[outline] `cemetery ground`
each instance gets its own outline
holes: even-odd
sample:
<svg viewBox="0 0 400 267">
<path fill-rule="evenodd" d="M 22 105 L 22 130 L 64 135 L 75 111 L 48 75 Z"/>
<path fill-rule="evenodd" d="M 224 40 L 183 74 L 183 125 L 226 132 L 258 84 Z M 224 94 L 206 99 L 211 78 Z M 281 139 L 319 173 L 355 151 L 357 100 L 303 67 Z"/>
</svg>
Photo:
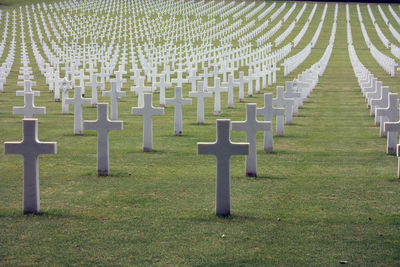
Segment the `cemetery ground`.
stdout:
<svg viewBox="0 0 400 267">
<path fill-rule="evenodd" d="M 307 265 L 334 266 L 345 260 L 351 265 L 400 266 L 400 181 L 396 178 L 397 158 L 386 154 L 386 138 L 381 138 L 363 98 L 349 59 L 346 37 L 345 4 L 340 3 L 335 45 L 325 73 L 291 125 L 285 125 L 285 137 L 274 136 L 274 153 L 265 153 L 262 146 L 263 138 L 262 133 L 257 133 L 258 178 L 246 178 L 244 156 L 231 157 L 232 216 L 225 218 L 215 216 L 215 156 L 197 155 L 197 142 L 215 142 L 215 121 L 220 117 L 242 122 L 245 118 L 245 105 L 239 103 L 235 92 L 235 109 L 226 109 L 226 93 L 222 94 L 222 115 L 213 115 L 213 99 L 205 99 L 205 125 L 196 124 L 196 102 L 183 108 L 183 136 L 174 136 L 174 109 L 166 106 L 165 115 L 153 117 L 154 152 L 142 152 L 142 117 L 130 115 L 130 108 L 137 105 L 137 98 L 123 86 L 128 95 L 119 102 L 119 120 L 124 121 L 124 131 L 110 131 L 110 177 L 98 177 L 96 171 L 97 132 L 85 130 L 82 136 L 73 135 L 73 114 L 61 115 L 61 104 L 54 101 L 29 51 L 37 85 L 32 89 L 41 91 L 41 96 L 36 98 L 35 106 L 46 106 L 46 115 L 39 115 L 39 140 L 58 142 L 57 155 L 43 155 L 39 156 L 41 204 L 41 215 L 23 215 L 21 210 L 23 163 L 21 155 L 0 155 L 0 265 L 14 266 L 83 265 L 188 265 L 192 266 L 261 265 L 300 266 Z M 21 115 L 12 115 L 12 107 L 23 105 L 22 97 L 15 97 L 20 50 L 16 48 L 16 61 L 0 99 L 0 142 L 21 140 L 22 128 Z M 392 77 L 385 73 L 370 54 L 362 40 L 355 4 L 351 4 L 352 29 L 358 56 L 364 64 L 394 92 L 400 93 L 399 73 Z M 326 48 L 332 24 L 334 3 L 330 3 L 324 27 L 317 44 L 308 58 L 291 74 L 284 78 L 282 70 L 278 72 L 277 83 L 261 92 L 275 92 L 277 85 L 282 85 L 319 60 Z M 83 120 L 94 120 L 97 115 L 97 109 L 87 105 L 83 112 Z M 312 25 L 302 41 L 292 54 L 302 49 L 311 38 L 317 25 Z M 257 103 L 257 107 L 263 107 L 263 93 L 245 99 L 245 103 Z M 233 142 L 245 142 L 244 132 L 232 132 L 231 137 Z M 183 90 L 186 98 L 191 86 L 185 83 Z M 158 106 L 158 93 L 153 96 L 154 106 Z M 167 97 L 174 97 L 173 89 L 167 89 Z M 99 97 L 99 102 L 109 102 L 109 98 Z M 322 8 L 314 16 L 321 17 Z"/>
</svg>

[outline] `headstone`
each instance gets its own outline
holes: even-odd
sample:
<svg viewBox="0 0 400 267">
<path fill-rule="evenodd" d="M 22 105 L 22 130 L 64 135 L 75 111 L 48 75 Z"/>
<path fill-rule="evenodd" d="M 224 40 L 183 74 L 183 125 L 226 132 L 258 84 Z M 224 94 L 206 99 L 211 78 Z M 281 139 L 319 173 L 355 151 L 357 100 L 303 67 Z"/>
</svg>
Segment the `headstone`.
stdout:
<svg viewBox="0 0 400 267">
<path fill-rule="evenodd" d="M 62 94 L 62 113 L 65 114 L 65 113 L 69 113 L 69 105 L 65 103 L 65 99 L 69 98 L 69 93 L 68 93 L 72 88 L 72 82 L 68 81 L 66 77 L 64 77 L 64 78 L 61 82 L 60 87 Z"/>
<path fill-rule="evenodd" d="M 387 107 L 385 108 L 377 108 L 376 111 L 376 116 L 381 116 L 380 135 L 382 137 L 388 135 L 388 139 L 394 140 L 393 136 L 397 136 L 397 133 L 392 132 L 388 134 L 385 130 L 385 126 L 384 128 L 386 122 L 395 122 L 397 121 L 399 117 L 398 96 L 397 94 L 393 93 L 389 93 L 389 102 Z"/>
<path fill-rule="evenodd" d="M 198 143 L 198 154 L 202 154 L 215 155 L 217 159 L 217 167 L 216 190 L 216 216 L 229 216 L 231 208 L 230 191 L 231 187 L 230 180 L 230 157 L 233 155 L 247 155 L 249 152 L 249 143 L 232 143 L 230 139 L 230 120 L 216 120 L 217 134 L 217 140 L 213 143 Z"/>
<path fill-rule="evenodd" d="M 46 112 L 46 108 L 44 107 L 36 107 L 34 104 L 34 93 L 32 92 L 25 92 L 24 99 L 24 107 L 13 107 L 13 114 L 24 114 L 24 118 L 28 119 L 29 118 L 33 118 L 35 114 L 45 114 Z"/>
<path fill-rule="evenodd" d="M 241 122 L 232 122 L 232 131 L 246 131 L 247 142 L 249 143 L 249 153 L 246 157 L 246 176 L 251 177 L 257 177 L 257 156 L 256 139 L 257 131 L 272 131 L 272 121 L 257 121 L 256 114 L 256 104 L 246 104 L 246 120 Z"/>
<path fill-rule="evenodd" d="M 221 87 L 220 77 L 215 77 L 214 80 L 214 86 L 213 88 L 209 88 L 213 93 L 214 91 L 214 115 L 221 115 L 221 96 L 221 92 L 227 92 L 228 90 L 229 89 L 225 87 Z"/>
<path fill-rule="evenodd" d="M 109 143 L 108 132 L 112 130 L 123 130 L 123 121 L 110 121 L 108 118 L 108 103 L 99 103 L 97 106 L 97 121 L 84 121 L 83 125 L 85 130 L 96 130 L 98 134 L 97 145 L 97 172 L 99 176 L 109 176 Z"/>
<path fill-rule="evenodd" d="M 94 74 L 91 76 L 91 80 L 90 82 L 86 82 L 86 85 L 92 88 L 91 103 L 93 107 L 97 106 L 98 98 L 98 92 L 97 88 L 100 87 L 100 88 L 102 87 L 102 83 L 100 82 L 98 82 L 98 74 Z"/>
<path fill-rule="evenodd" d="M 143 151 L 145 152 L 149 152 L 153 150 L 153 139 L 152 120 L 152 116 L 157 115 L 164 115 L 164 108 L 154 108 L 152 104 L 152 94 L 150 93 L 145 93 L 144 96 L 144 105 L 141 107 L 136 108 L 132 108 L 132 114 L 135 115 L 141 115 L 144 117 L 143 128 Z"/>
<path fill-rule="evenodd" d="M 57 150 L 57 144 L 54 142 L 40 142 L 38 139 L 38 123 L 37 119 L 23 119 L 23 141 L 19 142 L 5 142 L 5 154 L 21 154 L 24 158 L 24 178 L 23 201 L 23 212 L 27 214 L 31 213 L 36 214 L 40 212 L 40 201 L 39 178 L 39 171 L 38 156 L 41 154 L 56 154 Z"/>
<path fill-rule="evenodd" d="M 74 133 L 75 135 L 79 135 L 83 134 L 82 112 L 82 105 L 87 104 L 87 105 L 91 104 L 91 99 L 85 98 L 82 97 L 82 88 L 78 86 L 74 88 L 74 98 L 66 98 L 65 101 L 66 104 L 73 104 L 74 106 Z"/>
<path fill-rule="evenodd" d="M 182 135 L 182 106 L 185 105 L 192 105 L 192 99 L 188 99 L 182 98 L 182 88 L 180 87 L 175 87 L 175 98 L 171 99 L 166 99 L 166 104 L 169 105 L 174 105 L 174 133 L 177 137 Z"/>
<path fill-rule="evenodd" d="M 189 92 L 189 96 L 195 98 L 197 98 L 197 122 L 202 124 L 203 122 L 204 124 L 204 98 L 210 98 L 214 95 L 213 94 L 212 92 L 205 92 L 203 88 L 203 82 L 199 82 L 198 91 L 196 92 Z"/>
<path fill-rule="evenodd" d="M 102 94 L 103 97 L 110 97 L 111 99 L 111 120 L 118 120 L 118 99 L 126 96 L 126 92 L 118 91 L 118 82 L 114 80 L 111 80 L 111 90 L 109 91 L 103 91 Z"/>
<path fill-rule="evenodd" d="M 285 120 L 286 124 L 290 124 L 292 123 L 293 111 L 294 99 L 290 98 L 285 98 L 284 95 L 284 87 L 282 86 L 277 86 L 277 97 L 273 99 L 272 103 L 278 107 L 279 108 L 285 108 Z"/>
</svg>

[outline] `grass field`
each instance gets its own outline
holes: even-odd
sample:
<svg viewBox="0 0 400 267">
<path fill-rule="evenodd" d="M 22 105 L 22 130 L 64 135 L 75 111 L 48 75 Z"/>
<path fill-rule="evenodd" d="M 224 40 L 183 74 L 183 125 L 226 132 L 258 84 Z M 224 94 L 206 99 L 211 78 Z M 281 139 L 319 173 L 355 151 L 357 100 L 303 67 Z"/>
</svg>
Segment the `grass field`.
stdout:
<svg viewBox="0 0 400 267">
<path fill-rule="evenodd" d="M 121 265 L 256 266 L 337 266 L 343 260 L 354 266 L 400 266 L 400 181 L 396 179 L 397 157 L 386 155 L 386 138 L 381 138 L 362 96 L 348 56 L 346 35 L 345 4 L 339 3 L 338 24 L 334 49 L 325 73 L 291 126 L 285 126 L 285 137 L 274 137 L 274 154 L 263 153 L 262 133 L 258 133 L 258 178 L 245 178 L 244 156 L 234 156 L 231 160 L 232 190 L 232 217 L 220 218 L 215 216 L 215 157 L 197 155 L 197 142 L 210 142 L 215 140 L 215 119 L 228 118 L 234 121 L 245 120 L 245 106 L 235 99 L 235 109 L 227 109 L 224 95 L 222 116 L 213 116 L 213 100 L 206 99 L 205 125 L 196 124 L 196 104 L 184 108 L 183 137 L 173 136 L 173 107 L 167 107 L 164 116 L 154 117 L 154 152 L 142 153 L 142 117 L 130 115 L 130 108 L 136 106 L 137 100 L 131 92 L 119 104 L 119 119 L 124 120 L 124 130 L 110 132 L 110 177 L 100 178 L 96 175 L 97 133 L 86 130 L 83 136 L 73 136 L 73 114 L 61 115 L 61 105 L 54 102 L 34 61 L 32 51 L 28 48 L 38 90 L 43 94 L 35 99 L 36 106 L 46 106 L 48 114 L 39 116 L 39 140 L 58 142 L 58 154 L 40 156 L 41 215 L 22 215 L 22 156 L 0 154 L 0 251 L 0 266 Z M 15 96 L 20 51 L 17 45 L 16 60 L 4 91 L 0 96 L 0 142 L 21 140 L 21 115 L 12 115 L 12 106 L 22 106 L 22 98 Z M 357 53 L 362 62 L 394 92 L 400 93 L 400 77 L 389 77 L 371 56 L 362 37 L 355 4 L 351 4 L 350 8 L 353 37 Z M 280 70 L 277 85 L 283 85 L 285 80 L 290 80 L 320 59 L 328 43 L 333 21 L 334 3 L 329 3 L 328 11 L 319 41 L 306 61 L 286 78 Z M 376 47 L 390 56 L 390 52 L 380 43 L 369 18 L 366 5 L 361 4 L 362 13 L 368 32 Z M 300 44 L 291 55 L 303 48 L 311 39 L 318 24 L 313 23 Z M 372 5 L 378 23 L 388 38 L 391 34 L 380 17 L 376 6 Z M 83 111 L 85 121 L 96 118 L 96 109 L 88 106 Z M 258 108 L 263 106 L 263 94 L 245 98 L 247 103 L 257 103 Z M 238 142 L 246 141 L 243 132 L 232 132 L 232 140 Z M 284 43 L 293 39 L 302 27 L 303 19 Z M 314 18 L 320 20 L 324 4 L 320 2 Z M 313 4 L 309 3 L 303 18 L 309 15 Z M 0 8 L 4 4 L 15 4 L 15 1 L 0 1 Z M 267 88 L 264 92 L 275 92 L 275 86 Z M 167 97 L 173 97 L 173 90 L 168 90 Z M 184 89 L 186 96 L 190 89 L 188 84 Z M 17 1 L 23 4 L 34 1 Z M 289 4 L 279 18 L 289 9 Z M 158 105 L 156 93 L 154 106 Z M 101 97 L 101 102 L 110 100 Z M 284 31 L 283 27 L 275 36 Z"/>
</svg>

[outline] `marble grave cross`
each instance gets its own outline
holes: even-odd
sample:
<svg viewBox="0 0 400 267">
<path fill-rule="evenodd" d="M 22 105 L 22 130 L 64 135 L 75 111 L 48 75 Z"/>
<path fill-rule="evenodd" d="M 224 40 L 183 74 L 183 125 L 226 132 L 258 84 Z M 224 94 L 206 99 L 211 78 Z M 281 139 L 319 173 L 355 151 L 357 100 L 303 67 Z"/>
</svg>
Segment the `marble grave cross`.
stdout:
<svg viewBox="0 0 400 267">
<path fill-rule="evenodd" d="M 182 135 L 182 106 L 185 105 L 192 105 L 192 99 L 188 99 L 182 98 L 182 88 L 180 87 L 175 87 L 175 98 L 170 99 L 166 99 L 166 104 L 169 105 L 174 105 L 174 133 L 177 137 Z"/>
<path fill-rule="evenodd" d="M 230 193 L 231 189 L 230 176 L 230 157 L 233 155 L 247 155 L 249 152 L 249 143 L 233 143 L 230 139 L 230 120 L 224 119 L 216 120 L 217 133 L 216 134 L 217 138 L 216 142 L 210 143 L 197 143 L 198 149 L 198 154 L 216 155 L 217 161 L 216 193 L 216 216 L 229 216 L 231 213 L 231 202 Z"/>
<path fill-rule="evenodd" d="M 264 121 L 271 121 L 272 123 L 273 117 L 276 117 L 276 132 L 277 136 L 283 136 L 284 134 L 284 119 L 285 109 L 283 108 L 274 108 L 272 104 L 272 93 L 265 93 L 264 96 L 264 107 L 262 108 L 257 108 L 257 115 L 264 116 Z M 269 145 L 272 145 L 272 132 L 271 132 L 266 131 L 264 135 L 264 151 L 267 152 L 272 152 L 272 147 Z"/>
<path fill-rule="evenodd" d="M 98 176 L 109 176 L 109 143 L 108 132 L 112 130 L 123 130 L 123 122 L 114 120 L 110 121 L 108 118 L 108 103 L 99 103 L 97 106 L 97 121 L 84 121 L 83 126 L 85 130 L 96 130 L 98 134 L 97 145 L 97 170 Z"/>
<path fill-rule="evenodd" d="M 68 93 L 72 88 L 72 82 L 70 81 L 65 77 L 64 77 L 61 82 L 60 87 L 62 94 L 62 113 L 69 113 L 69 105 L 65 103 L 65 99 L 69 98 L 69 93 Z"/>
<path fill-rule="evenodd" d="M 198 91 L 196 92 L 189 92 L 189 96 L 193 98 L 197 98 L 197 122 L 202 124 L 203 122 L 204 124 L 204 98 L 210 98 L 214 95 L 213 94 L 212 92 L 205 92 L 204 89 L 203 82 L 199 82 L 198 87 Z"/>
<path fill-rule="evenodd" d="M 257 131 L 271 131 L 272 125 L 272 121 L 258 121 L 256 117 L 256 104 L 252 103 L 246 105 L 246 120 L 241 122 L 232 122 L 232 131 L 245 131 L 246 133 L 247 142 L 249 143 L 249 153 L 246 157 L 246 177 L 257 177 L 257 153 L 256 140 Z"/>
<path fill-rule="evenodd" d="M 143 151 L 145 152 L 149 152 L 153 150 L 153 139 L 152 120 L 152 116 L 157 115 L 164 115 L 164 108 L 154 108 L 152 104 L 152 94 L 150 93 L 145 93 L 143 97 L 144 99 L 144 104 L 141 108 L 140 106 L 136 108 L 134 106 L 132 109 L 132 115 L 141 115 L 144 117 L 143 126 Z"/>
<path fill-rule="evenodd" d="M 225 87 L 221 87 L 221 82 L 219 77 L 215 77 L 214 80 L 214 87 L 212 88 L 210 88 L 209 87 L 210 91 L 214 92 L 214 115 L 221 115 L 221 92 L 227 92 L 228 90 L 229 89 Z"/>
<path fill-rule="evenodd" d="M 24 114 L 24 118 L 33 118 L 35 114 L 45 114 L 46 112 L 46 108 L 44 107 L 36 107 L 34 104 L 34 93 L 32 92 L 25 92 L 24 97 L 24 107 L 13 107 L 13 114 Z"/>
<path fill-rule="evenodd" d="M 111 80 L 111 90 L 109 91 L 104 91 L 102 92 L 102 96 L 111 98 L 111 114 L 110 116 L 111 120 L 118 120 L 118 99 L 119 99 L 126 96 L 126 92 L 120 91 L 118 89 L 118 81 L 114 80 Z"/>
<path fill-rule="evenodd" d="M 74 88 L 74 98 L 66 98 L 65 101 L 66 104 L 73 104 L 74 106 L 74 133 L 75 135 L 79 135 L 83 134 L 82 112 L 82 106 L 83 104 L 87 104 L 87 105 L 91 104 L 91 99 L 82 97 L 82 87 L 78 86 Z"/>
<path fill-rule="evenodd" d="M 285 120 L 286 124 L 292 124 L 293 112 L 294 99 L 290 98 L 286 98 L 284 95 L 284 87 L 282 86 L 277 86 L 277 97 L 272 100 L 272 103 L 278 107 L 279 108 L 285 107 Z"/>
<path fill-rule="evenodd" d="M 20 142 L 5 142 L 5 149 L 4 147 L 5 154 L 21 154 L 24 158 L 24 174 L 23 197 L 23 210 L 24 214 L 31 214 L 29 213 L 38 214 L 40 211 L 40 201 L 39 178 L 39 171 L 38 156 L 41 154 L 56 154 L 57 150 L 57 142 L 40 142 L 38 139 L 38 119 L 23 119 L 23 140 Z"/>
</svg>

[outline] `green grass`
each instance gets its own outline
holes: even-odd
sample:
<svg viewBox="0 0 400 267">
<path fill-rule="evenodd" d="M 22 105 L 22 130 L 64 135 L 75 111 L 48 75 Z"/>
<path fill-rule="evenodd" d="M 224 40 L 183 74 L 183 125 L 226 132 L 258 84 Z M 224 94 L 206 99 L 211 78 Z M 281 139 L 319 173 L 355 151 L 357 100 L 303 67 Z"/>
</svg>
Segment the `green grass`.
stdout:
<svg viewBox="0 0 400 267">
<path fill-rule="evenodd" d="M 73 136 L 73 114 L 61 115 L 61 105 L 53 101 L 33 59 L 32 52 L 28 49 L 38 86 L 34 89 L 42 91 L 42 96 L 35 99 L 36 106 L 46 106 L 48 114 L 39 117 L 39 140 L 44 141 L 58 141 L 58 155 L 40 155 L 41 216 L 22 215 L 22 156 L 0 154 L 0 251 L 0 266 L 116 265 L 261 266 L 337 266 L 343 259 L 353 266 L 400 266 L 400 182 L 396 178 L 397 158 L 385 154 L 386 140 L 379 137 L 379 128 L 375 127 L 358 86 L 347 52 L 345 14 L 345 4 L 339 4 L 338 25 L 334 50 L 325 73 L 291 126 L 285 126 L 285 137 L 274 137 L 274 154 L 265 154 L 262 149 L 262 132 L 258 136 L 258 178 L 245 178 L 244 156 L 235 156 L 231 158 L 232 192 L 232 216 L 228 218 L 215 217 L 215 158 L 210 156 L 198 156 L 196 143 L 215 141 L 215 117 L 212 113 L 213 101 L 206 99 L 206 125 L 196 125 L 196 105 L 184 108 L 183 137 L 173 136 L 173 108 L 167 106 L 165 116 L 154 117 L 154 152 L 142 153 L 142 117 L 130 115 L 130 107 L 136 106 L 137 100 L 131 93 L 119 103 L 119 118 L 124 121 L 124 130 L 110 132 L 111 176 L 99 179 L 96 174 L 96 133 L 86 130 L 83 136 Z M 15 94 L 20 52 L 17 48 L 16 61 L 4 92 L 0 97 L 0 142 L 21 140 L 21 116 L 11 114 L 12 106 L 22 105 L 22 99 Z M 351 18 L 356 50 L 362 62 L 394 92 L 400 92 L 399 78 L 388 76 L 370 55 L 362 38 L 355 5 L 351 4 Z M 320 59 L 327 45 L 333 21 L 334 4 L 329 4 L 328 12 L 319 41 L 308 59 L 286 78 L 279 72 L 277 85 L 281 85 Z M 245 106 L 235 99 L 235 109 L 224 108 L 221 117 L 239 121 L 245 118 Z M 291 55 L 301 50 L 311 39 L 319 23 L 312 23 L 303 40 Z M 96 118 L 96 108 L 84 107 L 84 119 L 89 120 Z M 373 26 L 367 19 L 366 5 L 361 5 L 367 29 L 372 37 Z M 263 96 L 259 94 L 245 100 L 263 107 Z M 302 27 L 300 22 L 282 45 L 293 39 Z M 232 132 L 232 141 L 245 141 L 244 133 Z M 319 21 L 323 6 L 320 2 L 314 20 Z M 309 15 L 313 4 L 309 3 L 302 21 Z M 287 23 L 287 27 L 302 6 L 298 6 Z M 275 84 L 262 92 L 275 92 Z M 373 43 L 383 51 L 378 39 Z M 373 6 L 376 18 L 378 18 L 377 7 Z M 186 96 L 190 89 L 187 85 L 184 89 Z M 172 98 L 173 92 L 169 89 L 167 96 Z M 154 106 L 159 105 L 156 93 Z M 386 35 L 391 33 L 381 25 Z M 291 7 L 289 3 L 281 16 Z M 100 103 L 109 100 L 102 97 Z"/>
</svg>

